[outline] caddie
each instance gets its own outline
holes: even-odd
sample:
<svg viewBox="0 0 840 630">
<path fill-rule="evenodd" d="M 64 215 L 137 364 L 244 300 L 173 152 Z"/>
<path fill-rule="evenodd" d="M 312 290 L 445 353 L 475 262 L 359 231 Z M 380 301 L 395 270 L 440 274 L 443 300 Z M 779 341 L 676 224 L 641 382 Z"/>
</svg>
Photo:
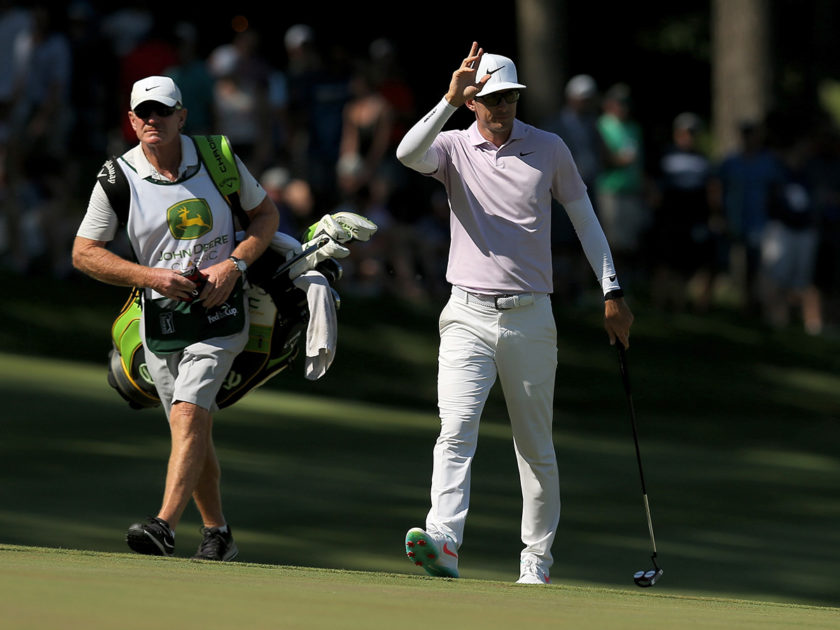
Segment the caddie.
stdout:
<svg viewBox="0 0 840 630">
<path fill-rule="evenodd" d="M 243 299 L 244 272 L 268 247 L 278 228 L 279 216 L 276 207 L 240 159 L 236 158 L 241 180 L 240 200 L 250 222 L 241 240 L 236 240 L 236 226 L 231 210 L 202 163 L 191 138 L 181 133 L 188 115 L 178 87 L 170 77 L 150 76 L 136 82 L 131 91 L 128 117 L 139 143 L 107 164 L 100 177 L 115 177 L 117 168 L 129 181 L 130 197 L 126 230 L 135 261 L 121 256 L 106 246 L 118 236 L 119 220 L 100 182 L 96 183 L 73 245 L 74 268 L 102 282 L 118 286 L 142 288 L 143 315 L 140 328 L 147 365 L 170 426 L 171 448 L 161 506 L 156 514 L 129 526 L 126 538 L 129 547 L 138 553 L 171 556 L 175 548 L 175 531 L 191 497 L 203 520 L 203 537 L 194 558 L 210 560 L 231 560 L 239 553 L 221 506 L 220 466 L 214 447 L 212 428 L 216 396 L 235 357 L 243 350 L 248 339 L 248 311 Z"/>
</svg>

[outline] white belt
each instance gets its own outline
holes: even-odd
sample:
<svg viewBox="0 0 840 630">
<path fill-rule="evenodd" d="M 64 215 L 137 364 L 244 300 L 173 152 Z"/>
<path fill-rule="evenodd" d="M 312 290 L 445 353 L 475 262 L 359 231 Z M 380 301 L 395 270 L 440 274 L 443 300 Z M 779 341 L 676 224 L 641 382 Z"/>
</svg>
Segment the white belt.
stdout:
<svg viewBox="0 0 840 630">
<path fill-rule="evenodd" d="M 452 286 L 452 295 L 465 303 L 474 303 L 478 304 L 499 310 L 507 310 L 527 306 L 533 304 L 535 300 L 535 293 L 508 294 L 496 296 L 471 293 L 463 290 L 456 286 Z"/>
</svg>

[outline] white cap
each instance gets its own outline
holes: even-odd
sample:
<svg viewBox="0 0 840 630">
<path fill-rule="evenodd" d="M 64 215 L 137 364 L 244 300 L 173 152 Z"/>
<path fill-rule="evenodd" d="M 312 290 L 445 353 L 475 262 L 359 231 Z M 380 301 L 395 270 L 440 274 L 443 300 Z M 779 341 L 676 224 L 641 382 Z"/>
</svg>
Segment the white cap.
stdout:
<svg viewBox="0 0 840 630">
<path fill-rule="evenodd" d="M 180 106 L 182 97 L 179 89 L 175 83 L 170 77 L 162 76 L 150 76 L 135 82 L 132 89 L 130 100 L 130 106 L 132 110 L 145 101 L 154 101 L 159 102 L 170 107 Z"/>
<path fill-rule="evenodd" d="M 284 36 L 284 44 L 287 49 L 292 49 L 297 48 L 307 43 L 313 43 L 315 36 L 313 28 L 306 24 L 295 24 L 287 29 Z"/>
<path fill-rule="evenodd" d="M 485 96 L 492 93 L 500 91 L 525 88 L 526 86 L 518 83 L 517 73 L 515 65 L 511 59 L 507 57 L 494 54 L 484 53 L 481 58 L 476 74 L 476 79 L 480 80 L 487 74 L 491 74 L 491 78 L 487 82 L 477 96 Z"/>
<path fill-rule="evenodd" d="M 573 77 L 568 81 L 565 91 L 567 97 L 572 98 L 589 98 L 595 96 L 597 92 L 597 85 L 595 81 L 590 75 L 581 74 Z"/>
<path fill-rule="evenodd" d="M 279 189 L 285 187 L 291 179 L 290 173 L 286 168 L 277 166 L 268 169 L 260 176 L 260 183 L 265 188 Z"/>
</svg>

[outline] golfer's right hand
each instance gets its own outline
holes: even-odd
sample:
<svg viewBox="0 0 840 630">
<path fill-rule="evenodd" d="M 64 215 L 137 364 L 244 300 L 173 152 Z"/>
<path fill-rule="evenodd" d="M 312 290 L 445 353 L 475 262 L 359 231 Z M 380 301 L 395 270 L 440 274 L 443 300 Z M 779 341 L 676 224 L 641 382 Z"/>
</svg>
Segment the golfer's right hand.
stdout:
<svg viewBox="0 0 840 630">
<path fill-rule="evenodd" d="M 623 298 L 619 298 L 605 301 L 605 308 L 604 325 L 608 334 L 611 346 L 615 344 L 618 340 L 625 348 L 629 348 L 629 343 L 630 329 L 634 320 L 634 316 L 629 307 Z"/>
<path fill-rule="evenodd" d="M 446 100 L 455 107 L 459 107 L 472 98 L 478 93 L 490 77 L 479 77 L 476 82 L 476 71 L 480 58 L 484 53 L 483 49 L 478 47 L 477 42 L 473 42 L 469 55 L 463 60 L 460 67 L 453 73 L 448 92 L 445 96 Z"/>
<path fill-rule="evenodd" d="M 147 279 L 145 286 L 168 298 L 181 301 L 189 301 L 194 298 L 193 292 L 198 286 L 186 277 L 173 270 L 156 268 L 148 268 Z"/>
</svg>

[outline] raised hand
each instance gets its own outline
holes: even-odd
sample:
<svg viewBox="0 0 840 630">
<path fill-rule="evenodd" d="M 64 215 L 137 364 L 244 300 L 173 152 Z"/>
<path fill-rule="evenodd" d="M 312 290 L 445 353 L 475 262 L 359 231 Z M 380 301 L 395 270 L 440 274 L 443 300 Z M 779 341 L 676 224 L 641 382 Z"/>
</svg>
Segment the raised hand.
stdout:
<svg viewBox="0 0 840 630">
<path fill-rule="evenodd" d="M 489 75 L 476 79 L 476 70 L 480 59 L 484 52 L 482 48 L 478 47 L 477 42 L 473 42 L 469 55 L 463 60 L 459 68 L 453 73 L 448 92 L 445 96 L 446 100 L 455 107 L 459 107 L 476 95 L 490 77 Z"/>
</svg>

